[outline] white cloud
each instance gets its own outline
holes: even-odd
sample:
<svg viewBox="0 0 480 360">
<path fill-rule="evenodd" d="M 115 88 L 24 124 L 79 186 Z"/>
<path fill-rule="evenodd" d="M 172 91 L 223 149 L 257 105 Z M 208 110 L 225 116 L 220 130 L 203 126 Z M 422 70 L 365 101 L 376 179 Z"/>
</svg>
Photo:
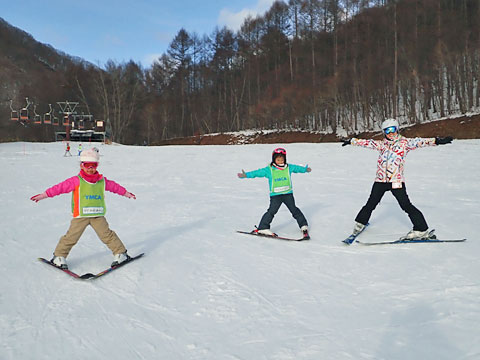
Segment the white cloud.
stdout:
<svg viewBox="0 0 480 360">
<path fill-rule="evenodd" d="M 221 10 L 218 18 L 218 22 L 219 26 L 225 26 L 232 30 L 236 31 L 239 30 L 244 21 L 247 16 L 255 17 L 264 13 L 268 10 L 275 0 L 258 0 L 256 4 L 251 8 L 245 8 L 237 12 L 233 12 L 229 9 L 225 8 Z"/>
<path fill-rule="evenodd" d="M 142 61 L 142 64 L 146 67 L 151 67 L 155 61 L 156 61 L 163 55 L 160 53 L 155 53 L 153 54 L 149 54 L 145 55 Z"/>
</svg>

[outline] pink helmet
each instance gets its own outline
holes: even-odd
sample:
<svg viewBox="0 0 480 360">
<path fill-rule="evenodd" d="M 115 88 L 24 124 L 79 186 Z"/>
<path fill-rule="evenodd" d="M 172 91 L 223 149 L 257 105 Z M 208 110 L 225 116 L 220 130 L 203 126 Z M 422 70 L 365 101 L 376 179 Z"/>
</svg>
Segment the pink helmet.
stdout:
<svg viewBox="0 0 480 360">
<path fill-rule="evenodd" d="M 285 164 L 287 162 L 286 157 L 286 150 L 283 148 L 276 148 L 272 153 L 272 163 L 276 162 L 275 161 L 275 158 L 281 155 L 283 155 L 285 160 Z"/>
</svg>

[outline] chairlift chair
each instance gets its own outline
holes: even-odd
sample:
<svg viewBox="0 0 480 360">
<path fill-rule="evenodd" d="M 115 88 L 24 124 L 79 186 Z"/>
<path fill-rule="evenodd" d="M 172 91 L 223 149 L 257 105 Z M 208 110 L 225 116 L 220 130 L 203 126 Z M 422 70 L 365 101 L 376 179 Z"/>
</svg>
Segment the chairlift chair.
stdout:
<svg viewBox="0 0 480 360">
<path fill-rule="evenodd" d="M 37 105 L 35 103 L 34 108 L 34 124 L 42 124 L 42 119 L 41 115 L 40 115 L 36 113 L 36 109 Z"/>
<path fill-rule="evenodd" d="M 63 119 L 63 126 L 69 126 L 69 124 L 70 124 L 68 115 L 66 116 L 64 116 Z"/>
<path fill-rule="evenodd" d="M 49 105 L 49 112 L 44 114 L 44 118 L 43 120 L 44 124 L 51 124 L 52 122 L 52 116 L 51 116 L 53 109 L 52 111 L 52 107 L 50 103 Z"/>
<path fill-rule="evenodd" d="M 51 114 L 49 113 L 45 113 L 43 117 L 43 120 L 44 124 L 49 124 L 53 123 L 51 121 Z"/>
<path fill-rule="evenodd" d="M 23 121 L 28 121 L 29 119 L 29 113 L 27 108 L 24 108 L 20 110 L 20 120 Z"/>
<path fill-rule="evenodd" d="M 52 120 L 52 125 L 57 126 L 59 126 L 59 121 L 58 117 L 54 116 Z"/>
<path fill-rule="evenodd" d="M 26 107 L 22 108 L 20 111 L 20 120 L 23 121 L 28 121 L 29 119 L 29 113 L 28 108 L 30 104 L 30 103 L 27 96 L 26 99 L 26 103 L 27 103 Z"/>
<path fill-rule="evenodd" d="M 14 121 L 18 121 L 19 119 L 19 115 L 18 111 L 14 110 L 12 110 L 11 113 L 11 120 Z"/>
<path fill-rule="evenodd" d="M 14 121 L 18 121 L 19 119 L 19 113 L 16 109 L 15 111 L 12 106 L 13 100 L 10 100 L 11 116 L 11 120 Z"/>
</svg>

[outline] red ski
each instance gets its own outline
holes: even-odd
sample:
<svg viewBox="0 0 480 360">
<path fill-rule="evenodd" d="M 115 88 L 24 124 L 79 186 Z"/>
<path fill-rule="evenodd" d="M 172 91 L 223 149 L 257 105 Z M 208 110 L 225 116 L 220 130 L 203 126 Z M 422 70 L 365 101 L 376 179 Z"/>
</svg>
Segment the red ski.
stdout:
<svg viewBox="0 0 480 360">
<path fill-rule="evenodd" d="M 260 234 L 254 230 L 250 232 L 242 231 L 238 231 L 238 230 L 235 232 L 243 234 L 258 236 L 261 237 L 271 238 L 280 240 L 291 241 L 299 241 L 310 240 L 308 239 L 302 238 L 298 239 L 283 237 L 277 235 L 273 236 L 262 234 Z"/>
<path fill-rule="evenodd" d="M 110 267 L 96 274 L 88 273 L 81 275 L 79 275 L 67 269 L 63 269 L 55 265 L 50 261 L 43 258 L 39 258 L 37 259 L 59 270 L 64 272 L 69 275 L 77 279 L 84 280 L 91 279 L 95 279 L 102 276 L 127 264 L 143 256 L 145 254 L 143 253 L 139 254 L 139 255 L 132 257 L 116 266 L 112 267 Z"/>
</svg>

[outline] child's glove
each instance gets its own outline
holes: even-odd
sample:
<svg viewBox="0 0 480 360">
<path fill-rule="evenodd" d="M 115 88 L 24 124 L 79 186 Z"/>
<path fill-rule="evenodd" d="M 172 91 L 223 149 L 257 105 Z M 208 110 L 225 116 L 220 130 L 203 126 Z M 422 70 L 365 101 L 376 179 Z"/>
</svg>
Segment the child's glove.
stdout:
<svg viewBox="0 0 480 360">
<path fill-rule="evenodd" d="M 242 173 L 238 173 L 237 176 L 240 178 L 245 178 L 247 177 L 245 172 L 242 168 Z"/>
<path fill-rule="evenodd" d="M 344 139 L 340 140 L 342 143 L 342 147 L 345 146 L 350 145 L 351 143 L 351 139 Z"/>
<path fill-rule="evenodd" d="M 127 191 L 126 191 L 124 195 L 126 197 L 132 199 L 136 199 L 136 196 L 134 194 Z"/>
<path fill-rule="evenodd" d="M 435 144 L 438 145 L 442 145 L 451 143 L 453 141 L 453 137 L 452 136 L 448 136 L 443 138 L 441 137 L 436 137 L 435 140 Z"/>
<path fill-rule="evenodd" d="M 48 195 L 44 192 L 45 193 L 38 194 L 34 196 L 33 196 L 29 199 L 35 202 L 37 202 L 46 198 L 48 198 Z"/>
</svg>

